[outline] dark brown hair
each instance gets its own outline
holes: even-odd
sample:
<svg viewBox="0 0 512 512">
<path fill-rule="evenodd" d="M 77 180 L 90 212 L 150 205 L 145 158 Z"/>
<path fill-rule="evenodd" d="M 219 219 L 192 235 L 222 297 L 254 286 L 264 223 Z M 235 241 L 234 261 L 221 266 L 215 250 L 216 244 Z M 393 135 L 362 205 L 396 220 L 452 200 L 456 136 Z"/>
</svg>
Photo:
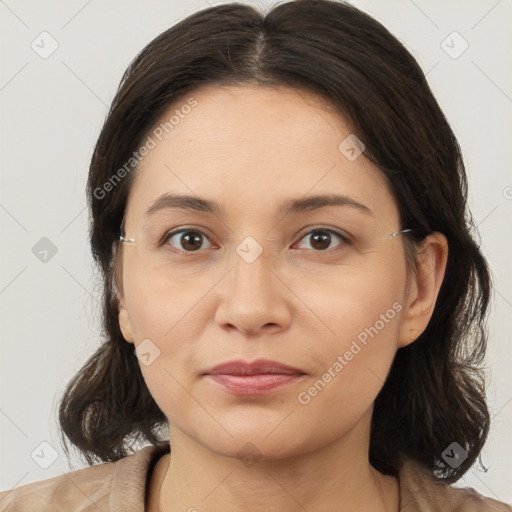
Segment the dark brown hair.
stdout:
<svg viewBox="0 0 512 512">
<path fill-rule="evenodd" d="M 408 268 L 415 269 L 416 251 L 426 235 L 438 230 L 448 238 L 449 254 L 444 280 L 429 325 L 415 342 L 398 350 L 389 375 L 374 404 L 369 454 L 372 465 L 383 473 L 396 475 L 405 457 L 416 460 L 438 478 L 452 483 L 461 477 L 478 458 L 488 433 L 490 420 L 485 400 L 484 380 L 480 369 L 487 343 L 486 318 L 492 280 L 486 261 L 475 241 L 476 229 L 466 204 L 467 181 L 459 145 L 418 64 L 404 46 L 376 20 L 347 3 L 330 0 L 298 0 L 277 5 L 265 14 L 241 3 L 223 4 L 194 13 L 157 37 L 137 55 L 124 74 L 94 150 L 90 166 L 87 191 L 91 215 L 90 242 L 103 282 L 103 342 L 64 391 L 58 412 L 62 432 L 88 461 L 115 461 L 129 454 L 130 443 L 137 439 L 156 444 L 166 440 L 159 437 L 168 420 L 152 398 L 143 379 L 133 346 L 124 340 L 118 323 L 118 304 L 113 283 L 116 260 L 114 250 L 135 169 L 109 187 L 104 186 L 132 156 L 156 122 L 174 101 L 205 85 L 282 85 L 316 93 L 331 102 L 350 124 L 353 133 L 365 143 L 365 156 L 383 172 L 397 201 L 402 229 L 415 228 L 403 238 Z M 467 451 L 467 459 L 455 469 L 443 461 L 442 452 L 454 441 Z"/>
</svg>

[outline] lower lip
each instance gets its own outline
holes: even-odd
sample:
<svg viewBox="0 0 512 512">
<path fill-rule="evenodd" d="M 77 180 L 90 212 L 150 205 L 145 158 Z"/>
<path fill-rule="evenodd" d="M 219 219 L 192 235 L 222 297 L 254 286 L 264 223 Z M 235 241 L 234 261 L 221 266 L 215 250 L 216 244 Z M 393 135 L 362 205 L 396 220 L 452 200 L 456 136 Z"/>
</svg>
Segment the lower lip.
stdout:
<svg viewBox="0 0 512 512">
<path fill-rule="evenodd" d="M 215 374 L 213 375 L 208 375 L 213 381 L 219 384 L 225 389 L 236 395 L 261 395 L 273 392 L 278 389 L 296 382 L 306 375 L 302 374 L 261 374 L 245 376 L 226 374 Z"/>
</svg>

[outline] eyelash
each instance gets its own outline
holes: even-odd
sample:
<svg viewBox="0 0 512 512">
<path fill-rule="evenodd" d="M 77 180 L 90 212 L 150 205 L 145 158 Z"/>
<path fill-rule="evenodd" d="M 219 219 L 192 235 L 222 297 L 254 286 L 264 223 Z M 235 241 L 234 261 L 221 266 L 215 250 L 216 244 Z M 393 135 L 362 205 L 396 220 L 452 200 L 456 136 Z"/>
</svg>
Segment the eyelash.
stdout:
<svg viewBox="0 0 512 512">
<path fill-rule="evenodd" d="M 334 230 L 327 228 L 314 228 L 302 236 L 299 240 L 299 242 L 306 237 L 318 232 L 329 233 L 341 239 L 342 243 L 340 249 L 327 249 L 323 250 L 305 249 L 319 254 L 326 253 L 330 254 L 338 250 L 342 250 L 345 245 L 350 245 L 350 240 L 344 235 Z M 209 237 L 201 231 L 191 228 L 182 228 L 180 229 L 171 231 L 166 233 L 163 237 L 159 245 L 163 245 L 174 236 L 181 233 L 198 233 L 209 240 Z M 195 254 L 202 251 L 200 249 L 193 251 L 187 251 L 171 246 L 170 250 L 177 251 L 183 254 Z"/>
</svg>

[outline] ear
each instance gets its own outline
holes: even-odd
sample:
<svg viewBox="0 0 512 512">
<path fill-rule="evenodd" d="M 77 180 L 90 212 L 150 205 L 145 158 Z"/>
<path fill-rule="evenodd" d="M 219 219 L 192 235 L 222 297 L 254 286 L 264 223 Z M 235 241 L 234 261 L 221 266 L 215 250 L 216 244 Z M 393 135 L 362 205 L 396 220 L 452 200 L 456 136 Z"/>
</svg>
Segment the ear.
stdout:
<svg viewBox="0 0 512 512">
<path fill-rule="evenodd" d="M 130 316 L 126 304 L 123 285 L 122 270 L 122 253 L 115 255 L 116 259 L 113 276 L 114 280 L 114 286 L 119 305 L 118 314 L 119 323 L 122 334 L 126 341 L 130 343 L 134 342 L 133 334 Z"/>
<path fill-rule="evenodd" d="M 445 236 L 439 232 L 434 232 L 425 238 L 418 253 L 418 274 L 412 274 L 408 283 L 405 311 L 402 318 L 402 324 L 399 331 L 398 348 L 408 345 L 418 338 L 426 328 L 431 318 L 444 276 L 448 257 L 448 244 Z"/>
</svg>

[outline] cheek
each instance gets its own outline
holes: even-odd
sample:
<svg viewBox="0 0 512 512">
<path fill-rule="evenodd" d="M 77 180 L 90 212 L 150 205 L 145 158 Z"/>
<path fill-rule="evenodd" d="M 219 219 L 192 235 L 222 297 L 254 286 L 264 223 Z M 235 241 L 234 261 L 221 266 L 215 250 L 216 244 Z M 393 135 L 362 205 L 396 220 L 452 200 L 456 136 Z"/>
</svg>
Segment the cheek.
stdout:
<svg viewBox="0 0 512 512">
<path fill-rule="evenodd" d="M 400 322 L 400 312 L 403 308 L 403 292 L 405 277 L 401 270 L 383 261 L 380 264 L 358 268 L 352 267 L 335 267 L 326 275 L 316 275 L 315 279 L 296 281 L 294 288 L 300 290 L 300 297 L 307 310 L 301 306 L 302 315 L 298 315 L 297 321 L 301 323 L 301 329 L 311 329 L 311 325 L 302 324 L 301 318 L 311 317 L 310 324 L 316 320 L 317 333 L 321 333 L 328 352 L 348 349 L 352 340 L 360 336 L 360 341 L 364 344 L 365 336 L 381 340 L 383 344 L 397 334 Z M 323 349 L 320 353 L 327 353 Z"/>
<path fill-rule="evenodd" d="M 397 317 L 396 309 L 392 307 L 384 310 L 388 324 L 380 318 L 375 319 L 374 310 L 362 311 L 357 309 L 358 317 L 357 323 L 353 317 L 347 316 L 351 320 L 345 323 L 341 317 L 334 325 L 339 335 L 335 338 L 327 336 L 317 339 L 316 354 L 319 371 L 300 388 L 296 397 L 297 406 L 302 413 L 301 422 L 313 428 L 321 420 L 323 435 L 328 438 L 337 436 L 342 432 L 349 432 L 372 406 L 384 383 L 396 353 Z"/>
<path fill-rule="evenodd" d="M 190 286 L 163 286 L 161 280 L 153 283 L 149 274 L 132 272 L 125 280 L 125 296 L 135 342 L 136 352 L 143 377 L 152 396 L 162 411 L 171 411 L 179 416 L 184 414 L 184 406 L 187 402 L 187 392 L 185 388 L 189 387 L 187 380 L 191 371 L 196 370 L 191 366 L 196 349 L 194 340 L 200 339 L 201 325 L 200 321 L 195 319 L 202 309 L 196 299 L 205 293 Z"/>
<path fill-rule="evenodd" d="M 140 265 L 136 265 L 135 258 L 127 262 L 125 275 L 123 276 L 127 309 L 128 309 L 136 341 L 139 342 L 146 338 L 163 341 L 168 345 L 172 345 L 173 334 L 178 330 L 183 333 L 183 329 L 190 327 L 195 323 L 189 320 L 194 315 L 194 311 L 198 306 L 197 301 L 205 292 L 205 283 L 200 279 L 190 279 L 186 281 L 177 276 L 171 280 L 162 270 L 149 268 L 141 257 Z"/>
<path fill-rule="evenodd" d="M 136 347 L 140 362 L 145 363 L 141 355 L 147 348 L 151 355 L 152 365 L 140 365 L 145 378 L 154 379 L 157 374 L 162 381 L 172 380 L 171 374 L 181 381 L 181 376 L 176 374 L 177 368 L 183 375 L 190 367 L 189 362 L 194 352 L 194 345 L 193 340 L 200 338 L 201 326 L 199 321 L 194 321 L 194 316 L 198 312 L 190 306 L 188 300 L 180 295 L 169 294 L 162 290 L 153 289 L 148 291 L 144 283 L 140 282 L 139 295 L 136 288 L 132 288 L 133 296 L 129 302 L 127 297 L 127 303 L 130 313 Z M 168 381 L 164 388 L 169 389 Z"/>
<path fill-rule="evenodd" d="M 300 390 L 304 393 L 297 400 L 313 412 L 318 406 L 318 414 L 330 404 L 339 404 L 343 409 L 345 418 L 351 417 L 354 421 L 370 407 L 383 385 L 396 353 L 399 329 L 403 307 L 401 294 L 404 278 L 395 270 L 385 272 L 386 266 L 360 272 L 333 273 L 330 280 L 320 287 L 310 287 L 307 302 L 312 311 L 317 312 L 320 320 L 321 335 L 317 334 L 308 349 L 311 355 L 311 365 L 316 377 Z"/>
</svg>

